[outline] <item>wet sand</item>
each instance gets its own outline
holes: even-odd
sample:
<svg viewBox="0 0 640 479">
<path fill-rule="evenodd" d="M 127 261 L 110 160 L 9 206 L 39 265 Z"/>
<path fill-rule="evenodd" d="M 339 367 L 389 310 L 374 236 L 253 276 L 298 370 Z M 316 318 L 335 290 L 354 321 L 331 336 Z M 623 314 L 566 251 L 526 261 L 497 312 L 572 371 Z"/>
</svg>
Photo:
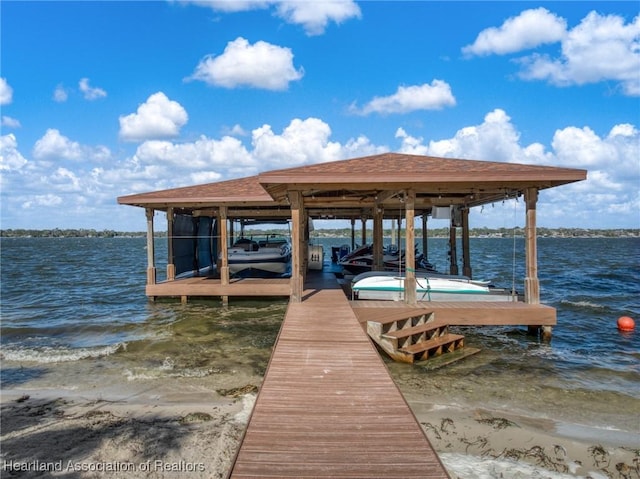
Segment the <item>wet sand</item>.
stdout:
<svg viewBox="0 0 640 479">
<path fill-rule="evenodd" d="M 40 477 L 105 478 L 128 477 L 163 478 L 225 478 L 241 440 L 261 379 L 257 376 L 245 384 L 246 377 L 179 378 L 126 382 L 87 389 L 60 390 L 43 388 L 19 388 L 2 391 L 2 477 Z M 420 396 L 404 393 L 410 406 L 453 478 L 542 477 L 640 478 L 640 446 L 637 435 L 557 424 L 552 421 L 474 407 L 463 408 L 440 399 L 431 403 Z"/>
</svg>

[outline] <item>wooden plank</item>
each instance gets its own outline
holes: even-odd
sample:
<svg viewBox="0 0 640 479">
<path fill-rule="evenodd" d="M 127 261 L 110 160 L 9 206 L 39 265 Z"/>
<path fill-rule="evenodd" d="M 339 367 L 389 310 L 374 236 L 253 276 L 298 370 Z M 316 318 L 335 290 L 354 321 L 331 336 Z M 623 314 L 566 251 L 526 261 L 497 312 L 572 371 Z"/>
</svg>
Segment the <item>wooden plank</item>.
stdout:
<svg viewBox="0 0 640 479">
<path fill-rule="evenodd" d="M 529 304 L 518 302 L 430 302 L 421 304 L 429 311 L 434 313 L 435 321 L 451 325 L 468 326 L 525 325 L 530 326 L 554 326 L 557 322 L 555 308 L 541 304 Z M 397 308 L 400 314 L 408 309 L 391 301 L 352 301 L 351 305 L 361 324 L 370 321 L 378 321 L 387 314 L 392 317 L 387 311 Z"/>
<path fill-rule="evenodd" d="M 400 352 L 412 353 L 416 353 L 424 351 L 454 342 L 459 340 L 464 339 L 464 336 L 455 334 L 448 333 L 446 334 L 430 340 L 418 343 L 408 346 L 400 348 Z"/>
<path fill-rule="evenodd" d="M 146 286 L 146 295 L 151 297 L 208 296 L 289 296 L 292 291 L 289 279 L 266 279 L 250 278 L 238 280 L 233 280 L 227 285 L 222 284 L 220 280 L 206 277 L 194 277 L 159 283 Z"/>
<path fill-rule="evenodd" d="M 449 477 L 412 412 L 391 378 L 382 360 L 358 322 L 346 298 L 340 289 L 306 291 L 302 303 L 290 303 L 246 432 L 230 474 L 234 478 L 254 477 L 323 477 L 330 478 L 367 477 L 422 477 L 445 478 Z"/>
</svg>

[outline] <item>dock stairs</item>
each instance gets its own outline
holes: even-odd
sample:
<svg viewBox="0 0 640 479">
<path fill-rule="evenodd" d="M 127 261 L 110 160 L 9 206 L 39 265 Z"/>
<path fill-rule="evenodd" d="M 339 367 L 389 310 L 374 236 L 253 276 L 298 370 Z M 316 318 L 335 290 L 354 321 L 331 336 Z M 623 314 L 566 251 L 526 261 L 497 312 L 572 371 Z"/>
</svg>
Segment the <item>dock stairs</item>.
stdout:
<svg viewBox="0 0 640 479">
<path fill-rule="evenodd" d="M 464 351 L 464 335 L 449 333 L 449 325 L 435 320 L 435 313 L 427 310 L 413 309 L 409 310 L 391 311 L 378 318 L 367 320 L 367 333 L 378 346 L 395 361 L 409 363 L 436 358 L 444 359 L 443 355 L 450 356 L 450 360 L 442 361 L 444 365 L 480 351 L 474 348 Z"/>
</svg>

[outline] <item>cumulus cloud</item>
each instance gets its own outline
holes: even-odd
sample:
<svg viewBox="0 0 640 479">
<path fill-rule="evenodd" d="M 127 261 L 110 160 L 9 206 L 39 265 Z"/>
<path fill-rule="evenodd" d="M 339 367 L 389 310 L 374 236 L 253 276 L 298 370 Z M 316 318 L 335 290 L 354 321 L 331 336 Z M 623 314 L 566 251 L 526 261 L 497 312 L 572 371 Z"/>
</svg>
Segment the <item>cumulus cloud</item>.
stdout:
<svg viewBox="0 0 640 479">
<path fill-rule="evenodd" d="M 10 86 L 5 78 L 0 77 L 0 105 L 6 105 L 11 103 L 13 98 L 13 90 L 11 86 Z"/>
<path fill-rule="evenodd" d="M 110 150 L 103 146 L 91 147 L 82 145 L 61 134 L 59 130 L 55 129 L 48 129 L 43 137 L 36 141 L 33 150 L 33 157 L 37 160 L 44 160 L 103 161 L 107 159 L 111 156 Z"/>
<path fill-rule="evenodd" d="M 203 136 L 194 142 L 176 143 L 155 140 L 142 143 L 137 149 L 135 158 L 143 164 L 153 164 L 170 166 L 174 172 L 176 168 L 187 170 L 201 170 L 210 168 L 214 166 L 224 169 L 231 166 L 239 168 L 254 168 L 258 165 L 251 157 L 249 153 L 239 140 L 230 136 L 225 136 L 219 140 L 211 139 Z"/>
<path fill-rule="evenodd" d="M 27 159 L 18 151 L 18 143 L 15 135 L 13 134 L 0 136 L 0 171 L 5 171 L 18 170 L 27 164 Z"/>
<path fill-rule="evenodd" d="M 488 28 L 479 33 L 473 44 L 464 47 L 462 51 L 467 55 L 475 55 L 506 54 L 536 47 L 543 44 L 559 42 L 566 34 L 566 21 L 544 8 L 540 7 L 536 9 L 525 10 L 517 16 L 509 18 L 499 27 Z"/>
<path fill-rule="evenodd" d="M 583 168 L 589 171 L 588 181 L 542 191 L 539 204 L 541 226 L 565 226 L 591 224 L 594 215 L 602 219 L 602 227 L 638 227 L 640 169 L 636 159 L 640 157 L 640 133 L 634 124 L 614 124 L 606 134 L 598 134 L 592 128 L 569 126 L 558 130 L 546 143 L 523 144 L 518 127 L 504 110 L 497 109 L 487 113 L 480 123 L 462 127 L 449 138 L 425 139 L 402 128 L 396 130 L 398 145 L 377 145 L 364 134 L 341 142 L 333 140 L 331 126 L 319 118 L 295 118 L 279 132 L 267 124 L 253 129 L 247 144 L 232 135 L 211 138 L 203 136 L 194 141 L 181 143 L 164 140 L 149 140 L 140 144 L 134 154 L 126 158 L 97 164 L 98 160 L 78 162 L 29 161 L 19 152 L 16 137 L 11 134 L 0 137 L 0 163 L 4 213 L 37 207 L 57 227 L 63 219 L 58 214 L 61 204 L 67 213 L 85 217 L 101 217 L 99 227 L 110 227 L 104 219 L 130 213 L 132 229 L 144 219 L 114 205 L 114 197 L 128 193 L 155 190 L 247 176 L 267 170 L 358 157 L 392 150 L 426 155 Z M 84 151 L 97 152 L 101 147 L 89 147 L 70 140 L 55 130 L 49 130 L 34 149 L 34 158 L 88 158 Z M 504 210 L 487 208 L 480 214 L 474 210 L 472 221 L 480 226 L 504 226 Z M 521 203 L 517 221 L 522 220 Z M 614 218 L 608 225 L 605 221 L 608 217 Z M 122 222 L 111 227 L 124 227 Z"/>
<path fill-rule="evenodd" d="M 188 115 L 186 111 L 178 102 L 171 100 L 161 91 L 150 96 L 146 101 L 138 107 L 137 112 L 119 118 L 120 128 L 119 137 L 125 141 L 141 141 L 152 139 L 175 137 L 179 135 L 180 128 L 186 124 L 188 120 Z"/>
<path fill-rule="evenodd" d="M 218 12 L 230 13 L 269 8 L 274 6 L 276 15 L 291 24 L 301 25 L 308 35 L 318 35 L 323 34 L 330 22 L 341 23 L 352 18 L 361 18 L 361 12 L 359 6 L 352 0 L 305 1 L 293 0 L 285 0 L 281 1 L 273 0 L 211 0 L 183 0 L 183 3 L 189 3 L 210 8 Z"/>
<path fill-rule="evenodd" d="M 340 159 L 342 151 L 339 143 L 329 141 L 331 130 L 328 124 L 317 118 L 309 118 L 305 120 L 293 119 L 280 135 L 275 134 L 269 125 L 265 125 L 252 131 L 252 144 L 254 148 L 252 153 L 261 163 L 273 168 L 302 165 L 308 163 L 318 163 Z"/>
<path fill-rule="evenodd" d="M 554 85 L 560 86 L 581 85 L 606 81 L 617 81 L 626 96 L 640 96 L 640 48 L 640 14 L 628 23 L 619 15 L 602 15 L 592 10 L 575 28 L 568 29 L 566 20 L 542 8 L 525 11 L 506 21 L 499 27 L 488 28 L 480 33 L 473 44 L 466 46 L 461 50 L 467 55 L 507 54 L 534 48 L 544 44 L 559 43 L 560 51 L 556 56 L 537 52 L 515 60 L 522 66 L 518 76 L 525 80 L 545 80 Z"/>
<path fill-rule="evenodd" d="M 421 85 L 407 86 L 399 86 L 396 92 L 392 95 L 384 97 L 375 97 L 363 107 L 359 108 L 354 105 L 350 109 L 353 113 L 365 115 L 373 113 L 387 114 L 394 113 L 406 113 L 418 110 L 438 110 L 449 106 L 453 106 L 457 103 L 452 93 L 450 85 L 442 80 L 435 79 L 429 84 L 426 83 Z"/>
<path fill-rule="evenodd" d="M 591 11 L 578 26 L 568 32 L 562 43 L 562 54 L 556 58 L 545 55 L 535 54 L 520 60 L 523 70 L 520 75 L 525 80 L 546 80 L 553 84 L 561 86 L 586 84 L 610 80 L 618 81 L 625 95 L 640 96 L 640 47 L 640 15 L 627 25 L 622 17 L 615 15 L 602 15 Z"/>
<path fill-rule="evenodd" d="M 519 133 L 504 110 L 496 109 L 486 115 L 483 122 L 479 125 L 468 126 L 458 130 L 452 139 L 432 140 L 426 145 L 422 144 L 422 139 L 417 139 L 408 135 L 404 130 L 399 130 L 395 135 L 402 140 L 402 151 L 407 152 L 411 151 L 436 156 L 477 159 L 489 161 L 523 162 L 525 156 L 519 143 L 520 137 Z"/>
<path fill-rule="evenodd" d="M 263 41 L 259 41 L 252 45 L 245 38 L 239 37 L 237 39 L 228 43 L 223 53 L 218 56 L 209 55 L 202 59 L 189 79 L 201 80 L 211 85 L 229 88 L 235 88 L 241 86 L 271 90 L 285 90 L 290 82 L 300 80 L 303 75 L 303 70 L 295 68 L 293 64 L 293 54 L 291 49 L 271 44 Z"/>
<path fill-rule="evenodd" d="M 79 89 L 83 94 L 85 99 L 90 101 L 105 97 L 107 96 L 106 91 L 101 88 L 95 87 L 90 87 L 88 78 L 82 78 L 79 82 Z"/>
<path fill-rule="evenodd" d="M 304 1 L 294 0 L 292 1 L 282 1 L 277 4 L 277 14 L 289 23 L 302 25 L 308 35 L 319 35 L 324 33 L 330 21 L 339 24 L 352 18 L 361 18 L 361 12 L 359 6 L 351 0 L 343 1 L 332 0 L 328 1 Z"/>
<path fill-rule="evenodd" d="M 425 142 L 423 138 L 412 136 L 400 127 L 395 134 L 401 142 L 400 152 L 446 157 L 582 168 L 589 172 L 586 181 L 542 191 L 540 211 L 544 211 L 544 219 L 548 225 L 567 226 L 567 219 L 571 218 L 571 225 L 592 224 L 594 214 L 604 220 L 608 217 L 616 218 L 609 224 L 602 222 L 601 227 L 613 227 L 625 224 L 629 227 L 639 227 L 637 213 L 640 209 L 640 197 L 637 186 L 640 182 L 640 170 L 637 160 L 640 156 L 640 133 L 634 125 L 622 124 L 613 126 L 607 135 L 599 136 L 589 127 L 578 128 L 571 126 L 556 131 L 550 145 L 550 151 L 541 143 L 522 145 L 519 132 L 505 111 L 498 109 L 488 113 L 481 124 L 460 128 L 453 137 Z M 480 221 L 491 221 L 490 209 L 484 211 Z"/>
</svg>

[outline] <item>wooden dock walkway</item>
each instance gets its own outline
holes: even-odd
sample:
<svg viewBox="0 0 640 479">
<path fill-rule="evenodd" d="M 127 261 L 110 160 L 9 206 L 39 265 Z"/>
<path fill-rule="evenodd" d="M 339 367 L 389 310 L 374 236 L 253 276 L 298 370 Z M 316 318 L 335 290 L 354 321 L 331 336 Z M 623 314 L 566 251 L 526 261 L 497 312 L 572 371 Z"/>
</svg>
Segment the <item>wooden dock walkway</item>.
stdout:
<svg viewBox="0 0 640 479">
<path fill-rule="evenodd" d="M 344 294 L 334 278 L 335 288 L 317 287 L 309 281 L 302 303 L 290 303 L 247 429 L 229 477 L 236 478 L 284 477 L 345 478 L 353 477 L 418 478 L 449 478 L 446 471 L 408 405 L 390 376 L 381 358 L 360 325 Z"/>
</svg>

